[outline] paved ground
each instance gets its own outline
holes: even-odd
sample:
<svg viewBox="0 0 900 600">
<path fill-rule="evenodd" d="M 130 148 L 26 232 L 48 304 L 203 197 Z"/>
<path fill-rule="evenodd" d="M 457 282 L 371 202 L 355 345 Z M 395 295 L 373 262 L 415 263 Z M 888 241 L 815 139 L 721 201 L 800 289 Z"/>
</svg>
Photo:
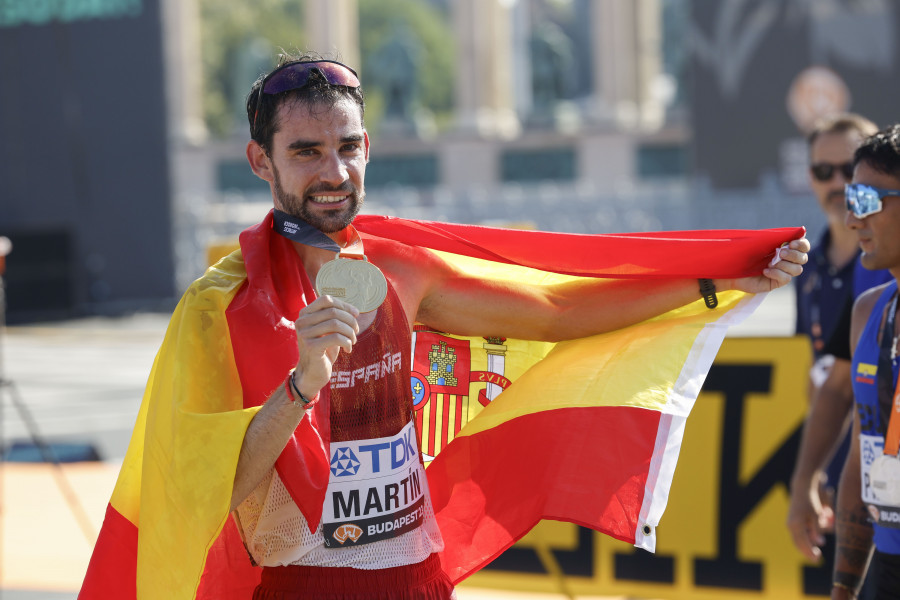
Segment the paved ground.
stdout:
<svg viewBox="0 0 900 600">
<path fill-rule="evenodd" d="M 127 444 L 152 361 L 164 335 L 168 315 L 145 314 L 119 319 L 98 318 L 0 329 L 0 375 L 6 383 L 0 396 L 0 447 L 32 439 L 28 422 L 33 422 L 41 437 L 53 443 L 95 448 L 103 460 L 93 464 L 73 464 L 58 470 L 46 465 L 24 465 L 20 463 L 0 463 L 0 598 L 7 600 L 74 600 Z M 734 331 L 733 335 L 788 335 L 793 329 L 793 292 L 786 290 L 774 293 L 748 322 Z M 460 600 L 509 598 L 551 600 L 563 596 L 501 592 L 463 588 L 459 592 Z"/>
</svg>

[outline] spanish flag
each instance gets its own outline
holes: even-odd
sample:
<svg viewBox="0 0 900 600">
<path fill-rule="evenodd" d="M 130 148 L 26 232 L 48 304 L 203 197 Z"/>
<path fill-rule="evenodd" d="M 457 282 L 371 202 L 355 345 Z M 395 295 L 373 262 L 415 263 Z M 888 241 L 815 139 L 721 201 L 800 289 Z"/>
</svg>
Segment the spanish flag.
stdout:
<svg viewBox="0 0 900 600">
<path fill-rule="evenodd" d="M 580 523 L 652 551 L 658 522 L 664 509 L 687 416 L 728 327 L 748 315 L 762 298 L 727 291 L 716 310 L 708 310 L 701 301 L 617 332 L 555 344 L 494 338 L 462 338 L 417 326 L 414 335 L 412 390 L 423 452 L 434 458 L 426 472 L 446 548 L 441 562 L 457 583 L 490 561 L 544 518 Z M 272 216 L 241 234 L 241 249 L 221 260 L 189 288 L 176 309 L 152 369 L 133 434 L 79 598 L 248 599 L 259 580 L 259 570 L 252 566 L 228 512 L 237 460 L 245 430 L 261 404 L 298 359 L 292 321 L 314 295 L 289 241 L 272 232 Z M 734 278 L 760 273 L 778 246 L 803 234 L 802 227 L 759 231 L 705 231 L 592 236 L 509 230 L 361 215 L 354 223 L 362 235 L 427 248 L 481 276 L 545 284 L 575 277 L 636 278 Z M 318 521 L 328 472 L 328 459 L 320 432 L 327 430 L 327 414 L 304 419 L 276 466 L 305 487 L 289 490 L 310 522 Z"/>
</svg>

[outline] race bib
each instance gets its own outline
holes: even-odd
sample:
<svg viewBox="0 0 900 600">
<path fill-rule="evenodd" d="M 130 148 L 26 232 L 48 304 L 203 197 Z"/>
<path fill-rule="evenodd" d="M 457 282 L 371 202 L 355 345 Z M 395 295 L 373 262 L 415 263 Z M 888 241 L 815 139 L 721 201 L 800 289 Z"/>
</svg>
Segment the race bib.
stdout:
<svg viewBox="0 0 900 600">
<path fill-rule="evenodd" d="M 410 422 L 396 436 L 367 440 L 337 442 L 331 443 L 331 472 L 322 519 L 324 543 L 327 548 L 337 548 L 370 543 L 395 537 L 421 526 L 424 518 L 425 492 L 425 471 L 420 461 L 414 424 Z"/>
<path fill-rule="evenodd" d="M 882 437 L 860 434 L 862 498 L 874 522 L 883 527 L 896 529 L 900 528 L 900 460 L 895 456 L 882 454 L 884 442 Z"/>
</svg>

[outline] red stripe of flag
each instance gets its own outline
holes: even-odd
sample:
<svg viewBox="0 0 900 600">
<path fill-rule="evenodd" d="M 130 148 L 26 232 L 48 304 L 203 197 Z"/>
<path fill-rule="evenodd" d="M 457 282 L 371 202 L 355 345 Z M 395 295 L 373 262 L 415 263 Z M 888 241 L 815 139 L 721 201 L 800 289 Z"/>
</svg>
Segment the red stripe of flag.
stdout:
<svg viewBox="0 0 900 600">
<path fill-rule="evenodd" d="M 79 596 L 79 600 L 136 599 L 136 580 L 138 528 L 109 503 L 103 525 L 90 562 Z"/>
<path fill-rule="evenodd" d="M 458 582 L 488 563 L 523 536 L 542 519 L 564 520 L 596 529 L 608 535 L 633 544 L 661 413 L 656 411 L 631 407 L 590 407 L 557 409 L 521 416 L 487 430 L 458 438 L 432 462 L 427 471 L 434 507 L 445 543 L 442 562 L 452 581 Z"/>
<path fill-rule="evenodd" d="M 429 426 L 428 452 L 431 456 L 435 456 L 435 440 L 437 436 L 436 431 L 436 423 L 437 411 L 443 401 L 443 395 L 440 394 L 432 397 L 432 401 L 430 402 L 429 417 L 430 428 Z"/>
</svg>

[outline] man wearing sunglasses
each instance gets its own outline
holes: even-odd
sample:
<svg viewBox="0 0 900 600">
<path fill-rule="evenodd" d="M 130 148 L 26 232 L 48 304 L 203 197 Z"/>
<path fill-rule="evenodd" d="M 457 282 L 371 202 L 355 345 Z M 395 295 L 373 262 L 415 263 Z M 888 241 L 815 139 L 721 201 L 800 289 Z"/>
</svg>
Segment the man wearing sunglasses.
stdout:
<svg viewBox="0 0 900 600">
<path fill-rule="evenodd" d="M 851 180 L 853 153 L 863 140 L 877 131 L 876 124 L 857 114 L 842 114 L 820 121 L 808 138 L 810 165 L 810 185 L 827 220 L 827 227 L 810 254 L 810 262 L 796 282 L 797 333 L 808 337 L 811 341 L 814 364 L 809 376 L 810 406 L 791 483 L 791 495 L 787 524 L 796 547 L 809 559 L 820 560 L 826 539 L 823 533 L 831 531 L 833 518 L 831 497 L 836 488 L 849 444 L 849 436 L 840 436 L 852 406 L 852 390 L 850 384 L 849 326 L 852 303 L 858 294 L 887 280 L 890 276 L 886 271 L 869 271 L 860 267 L 858 260 L 859 250 L 855 234 L 845 226 L 844 186 Z"/>
<path fill-rule="evenodd" d="M 858 114 L 842 114 L 820 121 L 808 137 L 810 185 L 827 223 L 826 228 L 810 253 L 809 265 L 795 282 L 797 290 L 797 333 L 808 335 L 812 342 L 814 356 L 818 361 L 822 356 L 822 351 L 832 332 L 841 307 L 852 286 L 855 259 L 859 252 L 854 234 L 844 225 L 844 185 L 852 179 L 852 154 L 863 140 L 877 131 L 877 126 Z"/>
<path fill-rule="evenodd" d="M 866 269 L 889 269 L 893 279 L 862 294 L 855 304 L 851 320 L 852 382 L 855 405 L 851 445 L 839 486 L 835 524 L 837 541 L 832 598 L 854 598 L 868 569 L 869 583 L 877 598 L 900 598 L 900 460 L 897 456 L 900 443 L 900 402 L 897 315 L 897 279 L 900 273 L 900 125 L 894 125 L 867 139 L 854 155 L 854 182 L 846 186 L 847 225 L 855 234 L 862 252 L 861 263 Z"/>
</svg>

